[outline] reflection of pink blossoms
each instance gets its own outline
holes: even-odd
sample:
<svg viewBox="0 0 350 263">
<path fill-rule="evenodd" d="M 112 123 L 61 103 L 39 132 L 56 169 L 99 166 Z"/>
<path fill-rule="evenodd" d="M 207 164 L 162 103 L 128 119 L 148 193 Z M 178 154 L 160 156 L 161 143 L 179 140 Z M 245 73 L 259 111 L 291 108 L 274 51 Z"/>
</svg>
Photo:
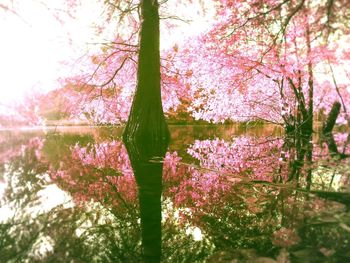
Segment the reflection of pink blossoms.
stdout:
<svg viewBox="0 0 350 263">
<path fill-rule="evenodd" d="M 163 169 L 163 181 L 167 182 L 168 185 L 172 182 L 177 182 L 181 181 L 182 177 L 188 172 L 188 167 L 185 166 L 180 164 L 182 158 L 178 156 L 177 152 L 176 151 L 171 153 L 169 152 L 166 153 L 164 158 Z"/>
<path fill-rule="evenodd" d="M 89 165 L 93 166 L 97 168 L 111 168 L 122 173 L 127 176 L 133 176 L 133 173 L 126 149 L 121 141 L 112 141 L 110 142 L 104 142 L 99 144 L 95 144 L 91 147 L 81 147 L 77 145 L 73 148 L 72 153 L 73 158 L 81 161 L 83 165 L 87 166 Z"/>
<path fill-rule="evenodd" d="M 163 195 L 171 198 L 175 206 L 180 207 L 189 207 L 200 210 L 213 204 L 220 202 L 224 193 L 230 190 L 232 183 L 228 182 L 226 177 L 218 173 L 203 170 L 181 163 L 181 157 L 178 156 L 176 152 L 171 153 L 167 152 L 164 160 L 163 175 L 163 182 L 164 188 Z"/>
<path fill-rule="evenodd" d="M 201 166 L 214 169 L 226 173 L 244 173 L 255 179 L 264 180 L 271 180 L 273 175 L 277 172 L 281 165 L 280 156 L 282 143 L 281 139 L 270 140 L 253 138 L 245 136 L 237 137 L 231 143 L 220 139 L 208 140 L 204 140 L 202 141 L 196 140 L 194 144 L 188 149 L 188 153 L 193 157 L 199 160 Z"/>
<path fill-rule="evenodd" d="M 43 156 L 42 155 L 42 149 L 44 145 L 44 140 L 38 137 L 37 137 L 30 139 L 29 143 L 24 147 L 27 148 L 31 148 L 35 149 L 35 155 L 38 160 L 41 160 Z"/>
<path fill-rule="evenodd" d="M 134 176 L 126 150 L 122 142 L 118 141 L 112 141 L 81 148 L 78 144 L 72 150 L 72 163 L 68 164 L 68 167 L 61 163 L 60 170 L 56 172 L 54 176 L 64 180 L 65 184 L 75 193 L 76 200 L 83 201 L 87 201 L 91 199 L 104 200 L 113 199 L 108 201 L 115 205 L 121 202 L 135 202 L 137 195 L 137 190 Z M 119 198 L 114 198 L 116 193 Z"/>
<path fill-rule="evenodd" d="M 224 192 L 228 191 L 231 185 L 226 179 L 226 178 L 217 173 L 213 172 L 204 172 L 189 168 L 188 170 L 189 174 L 189 178 L 183 178 L 179 186 L 171 188 L 169 192 L 174 193 L 174 200 L 176 205 L 179 206 L 202 207 L 215 203 L 221 199 Z"/>
<path fill-rule="evenodd" d="M 21 140 L 17 141 L 16 142 L 13 138 L 7 139 L 9 138 L 0 137 L 0 143 L 2 147 L 0 149 L 0 164 L 3 164 L 7 162 L 13 158 L 26 153 L 26 151 L 33 150 L 34 150 L 35 157 L 39 160 L 41 159 L 42 155 L 42 148 L 44 144 L 44 140 L 42 138 L 36 137 L 31 138 L 28 142 L 27 139 L 25 142 Z"/>
</svg>

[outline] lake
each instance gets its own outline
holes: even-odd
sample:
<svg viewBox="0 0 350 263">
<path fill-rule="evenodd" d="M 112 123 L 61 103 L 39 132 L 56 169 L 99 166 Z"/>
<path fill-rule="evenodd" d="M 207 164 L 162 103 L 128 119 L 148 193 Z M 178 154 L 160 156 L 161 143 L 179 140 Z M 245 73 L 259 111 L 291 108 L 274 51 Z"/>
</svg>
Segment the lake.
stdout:
<svg viewBox="0 0 350 263">
<path fill-rule="evenodd" d="M 171 140 L 169 145 L 124 145 L 121 139 L 122 127 L 61 127 L 45 129 L 9 130 L 0 130 L 0 262 L 261 262 L 350 262 L 350 140 L 349 131 L 337 131 L 327 138 L 315 133 L 312 138 L 285 137 L 280 127 L 272 125 L 191 125 L 185 126 L 170 126 Z"/>
</svg>

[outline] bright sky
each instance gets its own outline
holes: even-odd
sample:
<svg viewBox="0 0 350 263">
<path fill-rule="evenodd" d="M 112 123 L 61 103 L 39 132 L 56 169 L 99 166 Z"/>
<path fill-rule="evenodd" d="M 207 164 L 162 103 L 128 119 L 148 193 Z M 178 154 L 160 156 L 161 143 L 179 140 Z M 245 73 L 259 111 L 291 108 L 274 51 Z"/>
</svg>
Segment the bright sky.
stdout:
<svg viewBox="0 0 350 263">
<path fill-rule="evenodd" d="M 93 29 L 90 27 L 92 19 L 98 15 L 96 11 L 96 6 L 86 4 L 81 10 L 81 14 L 77 14 L 77 20 L 67 19 L 65 24 L 61 23 L 47 8 L 52 6 L 53 1 L 44 1 L 46 6 L 39 1 L 31 0 L 25 1 L 21 1 L 16 10 L 20 16 L 19 17 L 9 12 L 0 11 L 0 32 L 1 36 L 0 49 L 0 67 L 1 77 L 0 90 L 1 92 L 0 103 L 8 103 L 12 100 L 18 98 L 27 92 L 33 89 L 40 90 L 49 90 L 57 87 L 56 79 L 60 76 L 67 74 L 69 69 L 64 67 L 60 62 L 71 59 L 83 54 L 83 50 L 87 48 L 87 44 L 93 35 Z M 57 9 L 61 7 L 56 4 Z"/>
<path fill-rule="evenodd" d="M 101 16 L 102 8 L 101 1 L 96 0 L 86 1 L 78 8 L 74 19 L 64 16 L 58 18 L 66 20 L 62 24 L 53 14 L 52 9 L 64 9 L 66 1 L 48 0 L 27 0 L 18 2 L 14 8 L 20 17 L 0 9 L 0 33 L 1 37 L 0 48 L 0 105 L 9 104 L 34 90 L 47 91 L 58 87 L 57 78 L 69 74 L 73 69 L 63 65 L 61 61 L 74 61 L 84 54 L 90 46 L 86 43 L 104 41 L 112 33 L 107 31 L 97 36 L 93 27 L 93 21 L 98 21 Z M 194 20 L 196 22 L 189 24 L 184 24 L 178 29 L 171 32 L 171 38 L 167 36 L 162 39 L 163 48 L 172 44 L 174 39 L 180 39 L 187 35 L 198 32 L 206 26 L 207 20 L 197 17 L 202 16 L 199 11 L 190 13 L 188 8 L 183 11 L 183 16 Z M 1 0 L 6 2 L 10 3 L 13 0 Z"/>
</svg>

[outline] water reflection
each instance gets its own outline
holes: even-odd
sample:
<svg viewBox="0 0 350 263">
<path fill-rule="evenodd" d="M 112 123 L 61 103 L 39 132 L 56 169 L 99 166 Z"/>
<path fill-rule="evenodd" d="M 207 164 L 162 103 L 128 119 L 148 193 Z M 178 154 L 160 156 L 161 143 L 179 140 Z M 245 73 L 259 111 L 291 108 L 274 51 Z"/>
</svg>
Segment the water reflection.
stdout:
<svg viewBox="0 0 350 263">
<path fill-rule="evenodd" d="M 55 218 L 56 208 L 60 207 L 60 211 L 69 210 L 71 205 L 69 196 L 52 184 L 47 172 L 48 166 L 42 159 L 41 151 L 44 141 L 40 138 L 35 137 L 27 141 L 26 145 L 21 145 L 20 150 L 16 147 L 14 148 L 9 162 L 2 163 L 3 167 L 3 179 L 4 191 L 1 197 L 0 204 L 0 232 L 1 240 L 0 242 L 1 262 L 21 262 L 38 260 L 41 256 L 52 250 L 57 241 L 58 227 L 59 222 Z M 56 198 L 50 198 L 53 193 Z"/>
<path fill-rule="evenodd" d="M 160 262 L 161 256 L 161 205 L 162 183 L 162 175 L 163 163 L 158 160 L 163 159 L 168 146 L 168 141 L 159 140 L 152 144 L 146 141 L 141 142 L 131 141 L 125 143 L 127 149 L 138 187 L 138 194 L 141 223 L 143 257 L 145 262 Z"/>
<path fill-rule="evenodd" d="M 117 135 L 96 138 L 98 131 L 94 131 L 94 135 L 56 134 L 42 136 L 12 137 L 14 147 L 0 150 L 12 151 L 2 158 L 1 183 L 3 190 L 0 203 L 0 248 L 1 260 L 5 262 L 71 261 L 76 262 L 214 262 L 253 262 L 259 260 L 302 262 L 347 262 L 350 240 L 349 188 L 350 166 L 348 155 L 350 151 L 348 134 L 335 133 L 333 137 L 338 155 L 328 142 L 316 139 L 312 149 L 312 162 L 308 163 L 309 139 L 299 144 L 292 139 L 286 140 L 277 136 L 256 137 L 253 133 L 225 138 L 185 138 L 190 143 L 179 152 L 173 150 L 181 147 L 173 142 L 168 150 L 166 144 L 150 147 L 146 145 L 124 145 Z M 310 172 L 313 180 L 307 180 Z"/>
</svg>

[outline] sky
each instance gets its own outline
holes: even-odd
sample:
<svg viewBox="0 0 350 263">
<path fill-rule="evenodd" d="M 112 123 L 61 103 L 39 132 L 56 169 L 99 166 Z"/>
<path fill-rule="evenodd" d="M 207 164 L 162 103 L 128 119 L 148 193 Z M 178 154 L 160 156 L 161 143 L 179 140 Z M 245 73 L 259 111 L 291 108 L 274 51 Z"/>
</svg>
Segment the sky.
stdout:
<svg viewBox="0 0 350 263">
<path fill-rule="evenodd" d="M 58 78 L 67 76 L 74 72 L 72 65 L 82 57 L 92 47 L 90 43 L 103 42 L 107 39 L 111 39 L 113 32 L 107 28 L 104 32 L 97 34 L 93 22 L 99 20 L 103 11 L 102 1 L 95 0 L 85 1 L 77 8 L 73 19 L 63 12 L 57 15 L 57 11 L 51 10 L 66 10 L 66 1 L 48 0 L 27 0 L 17 2 L 13 8 L 18 15 L 0 9 L 0 33 L 1 37 L 0 48 L 0 70 L 1 74 L 0 85 L 0 105 L 9 105 L 36 91 L 45 92 L 59 87 Z M 172 29 L 169 35 L 163 35 L 161 42 L 163 49 L 175 44 L 175 39 L 179 41 L 187 36 L 204 30 L 208 24 L 208 17 L 214 15 L 207 13 L 204 17 L 199 5 L 189 8 L 171 6 L 171 10 L 193 21 L 189 23 L 177 22 L 178 28 Z M 2 0 L 9 5 L 14 0 Z M 110 29 L 114 26 L 110 24 Z"/>
<path fill-rule="evenodd" d="M 44 1 L 46 4 L 33 0 L 19 1 L 19 5 L 14 8 L 19 15 L 17 16 L 12 13 L 0 10 L 0 32 L 1 36 L 0 51 L 1 92 L 0 103 L 10 103 L 12 100 L 17 99 L 33 90 L 44 91 L 56 88 L 58 84 L 55 80 L 61 76 L 67 75 L 70 69 L 62 65 L 62 61 L 74 59 L 78 57 L 87 48 L 86 44 L 94 35 L 90 20 L 87 22 L 87 18 L 93 19 L 99 12 L 92 12 L 95 10 L 92 5 L 87 5 L 81 10 L 81 14 L 77 13 L 77 19 L 66 19 L 65 24 L 58 20 L 49 8 L 53 1 Z M 56 5 L 56 9 L 61 7 Z"/>
</svg>

